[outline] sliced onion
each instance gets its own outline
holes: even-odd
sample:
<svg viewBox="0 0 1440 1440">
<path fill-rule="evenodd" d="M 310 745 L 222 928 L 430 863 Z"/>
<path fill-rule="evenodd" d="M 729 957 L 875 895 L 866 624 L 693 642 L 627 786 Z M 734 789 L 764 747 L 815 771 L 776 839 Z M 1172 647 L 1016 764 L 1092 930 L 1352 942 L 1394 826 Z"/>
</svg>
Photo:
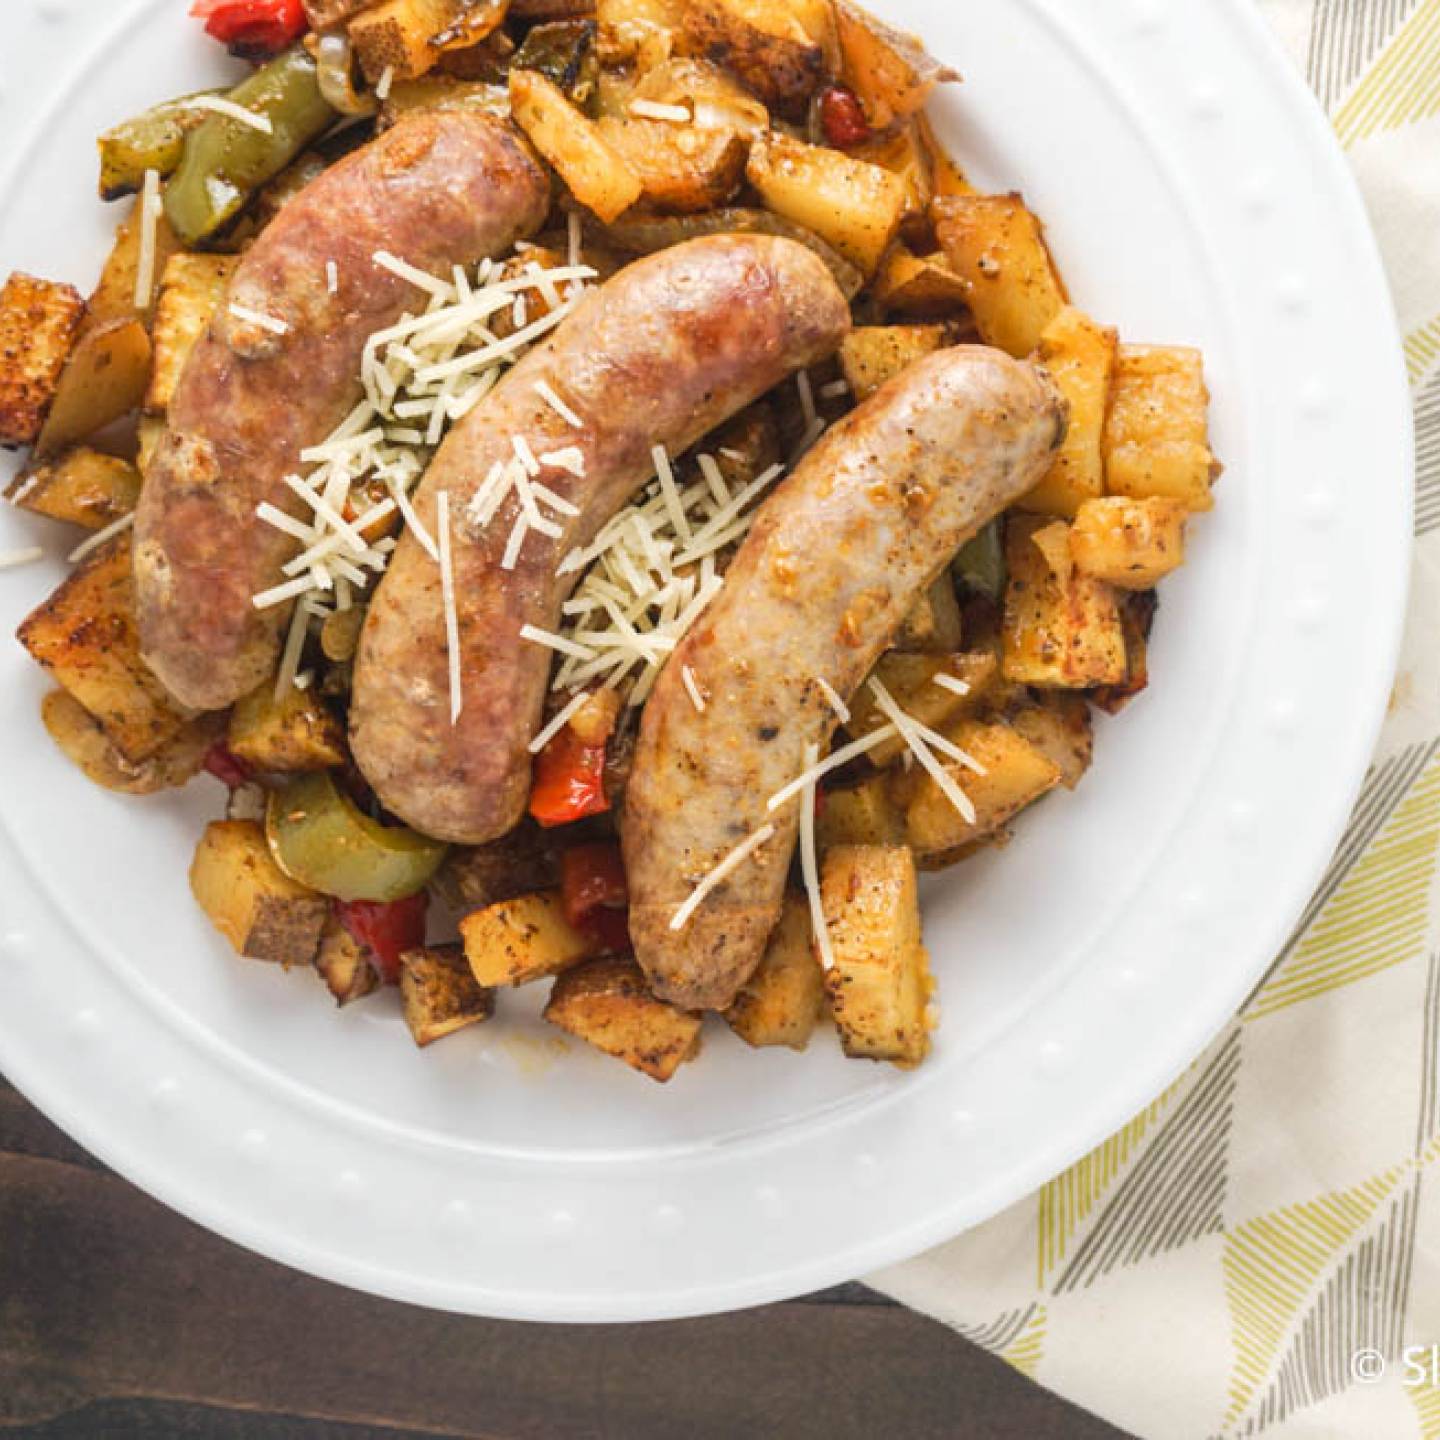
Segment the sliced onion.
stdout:
<svg viewBox="0 0 1440 1440">
<path fill-rule="evenodd" d="M 348 35 L 327 34 L 319 37 L 317 49 L 317 76 L 319 88 L 326 102 L 339 113 L 349 116 L 371 116 L 379 111 L 379 102 L 372 92 L 361 93 L 356 87 L 352 45 Z"/>
</svg>

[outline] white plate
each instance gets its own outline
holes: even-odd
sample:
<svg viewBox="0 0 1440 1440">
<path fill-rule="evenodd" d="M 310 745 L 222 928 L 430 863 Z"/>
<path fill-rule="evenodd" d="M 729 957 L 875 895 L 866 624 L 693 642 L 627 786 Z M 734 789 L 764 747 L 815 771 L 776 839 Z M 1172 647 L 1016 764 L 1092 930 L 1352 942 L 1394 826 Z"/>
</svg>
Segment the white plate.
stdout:
<svg viewBox="0 0 1440 1440">
<path fill-rule="evenodd" d="M 530 1320 L 628 1320 L 692 1314 L 782 1298 L 901 1259 L 990 1215 L 1060 1170 L 1146 1104 L 1202 1047 L 1253 985 L 1316 882 L 1364 770 L 1391 679 L 1406 579 L 1411 479 L 1407 400 L 1386 289 L 1360 202 L 1322 120 L 1246 0 L 1021 0 L 981 6 L 887 0 L 889 16 L 920 31 L 969 81 L 938 104 L 940 123 L 983 185 L 1021 187 L 1044 218 L 1077 301 L 1136 340 L 1198 343 L 1207 352 L 1216 448 L 1229 464 L 1215 514 L 1194 526 L 1193 563 L 1164 589 L 1150 694 L 1100 734 L 1098 764 L 1084 786 L 1025 820 L 1016 843 L 933 886 L 926 919 L 946 1012 L 933 1061 L 915 1076 L 841 1061 L 823 1040 L 807 1056 L 750 1053 L 713 1025 L 703 1059 L 663 1089 L 546 1031 L 527 1000 L 519 1015 L 419 1054 L 385 999 L 336 1014 L 313 980 L 231 957 L 192 906 L 184 877 L 195 838 L 222 798 L 208 781 L 170 801 L 130 802 L 94 791 L 50 748 L 36 716 L 43 680 L 15 645 L 1 649 L 0 1065 L 44 1110 L 112 1166 L 189 1216 L 258 1251 L 337 1281 L 427 1305 Z M 93 136 L 107 123 L 224 68 L 177 1 L 11 0 L 0 98 L 7 135 L 27 134 L 0 189 L 0 262 L 86 283 L 93 277 L 112 217 L 93 200 Z M 59 563 L 0 575 L 0 620 L 8 633 L 60 573 Z M 0 516 L 0 548 L 40 538 L 55 555 L 66 542 L 29 516 Z"/>
</svg>

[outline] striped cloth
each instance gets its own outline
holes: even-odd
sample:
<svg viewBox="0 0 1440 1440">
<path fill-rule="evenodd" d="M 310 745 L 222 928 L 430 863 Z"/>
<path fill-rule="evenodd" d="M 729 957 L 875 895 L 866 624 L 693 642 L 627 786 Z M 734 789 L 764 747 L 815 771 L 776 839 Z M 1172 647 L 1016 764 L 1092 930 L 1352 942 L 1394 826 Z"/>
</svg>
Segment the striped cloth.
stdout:
<svg viewBox="0 0 1440 1440">
<path fill-rule="evenodd" d="M 934 1252 L 873 1279 L 878 1288 L 939 1318 L 1069 1399 L 1144 1437 L 1440 1437 L 1440 920 L 1435 871 L 1440 847 L 1440 121 L 1440 0 L 1259 0 L 1318 93 L 1363 185 L 1391 274 L 1417 406 L 1419 478 L 1415 580 L 1407 642 L 1383 743 L 1348 831 L 1297 931 L 1237 1019 L 1178 1083 L 1097 1150 L 1009 1212 Z"/>
</svg>

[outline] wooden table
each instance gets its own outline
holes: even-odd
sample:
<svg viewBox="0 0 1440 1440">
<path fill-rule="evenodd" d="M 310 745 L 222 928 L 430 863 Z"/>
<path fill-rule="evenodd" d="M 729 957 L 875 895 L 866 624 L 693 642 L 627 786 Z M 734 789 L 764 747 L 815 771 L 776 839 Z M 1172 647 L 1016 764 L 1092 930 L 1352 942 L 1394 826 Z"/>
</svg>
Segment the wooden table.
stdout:
<svg viewBox="0 0 1440 1440">
<path fill-rule="evenodd" d="M 800 1301 L 718 1318 L 647 1326 L 540 1326 L 467 1319 L 382 1301 L 297 1274 L 237 1248 L 173 1214 L 100 1166 L 0 1079 L 0 1431 L 36 1437 L 193 1437 L 263 1440 L 437 1435 L 647 1440 L 651 1437 L 854 1437 L 1112 1440 L 1121 1433 L 1064 1404 L 940 1326 L 853 1284 Z"/>
</svg>

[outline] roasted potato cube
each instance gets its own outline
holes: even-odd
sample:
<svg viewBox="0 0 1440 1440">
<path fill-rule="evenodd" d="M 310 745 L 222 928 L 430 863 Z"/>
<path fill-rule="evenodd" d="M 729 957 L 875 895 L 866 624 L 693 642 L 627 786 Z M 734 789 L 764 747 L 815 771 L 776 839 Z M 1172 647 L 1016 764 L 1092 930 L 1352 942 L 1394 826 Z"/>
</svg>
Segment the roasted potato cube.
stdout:
<svg viewBox="0 0 1440 1440">
<path fill-rule="evenodd" d="M 277 698 L 273 682 L 268 681 L 236 705 L 230 719 L 228 745 L 233 754 L 262 773 L 309 773 L 339 767 L 347 762 L 344 727 L 322 700 L 310 690 L 302 691 L 292 686 Z"/>
<path fill-rule="evenodd" d="M 943 656 L 891 652 L 882 657 L 874 673 L 905 713 L 931 729 L 941 729 L 958 715 L 972 713 L 993 687 L 997 677 L 997 660 L 992 651 L 984 650 Z M 889 723 L 877 704 L 875 694 L 867 682 L 851 701 L 851 719 L 845 728 L 854 737 L 860 737 Z M 881 769 L 896 762 L 908 749 L 904 740 L 897 736 L 879 744 L 868 753 L 873 764 Z M 937 682 L 937 677 L 946 677 L 969 687 L 965 694 Z"/>
<path fill-rule="evenodd" d="M 140 216 L 140 203 L 138 199 L 119 227 L 95 289 L 89 299 L 80 339 L 90 330 L 113 322 L 144 321 L 148 324 L 152 317 L 157 285 L 169 260 L 180 248 L 179 240 L 163 212 L 157 217 L 154 230 L 154 255 L 151 291 L 138 303 L 143 227 Z"/>
<path fill-rule="evenodd" d="M 647 71 L 669 59 L 681 34 L 688 0 L 595 0 L 595 15 L 601 31 L 603 53 L 616 61 L 637 61 L 640 71 Z M 602 75 L 602 86 L 605 74 L 613 77 L 617 72 L 607 69 Z"/>
<path fill-rule="evenodd" d="M 829 0 L 690 0 L 684 14 L 684 38 L 689 49 L 732 72 L 755 94 L 791 120 L 803 119 L 810 97 L 837 72 L 839 54 L 834 12 Z"/>
<path fill-rule="evenodd" d="M 600 960 L 569 971 L 557 978 L 543 1015 L 549 1022 L 661 1083 L 667 1082 L 680 1067 L 698 1053 L 703 1020 L 699 1014 L 683 1011 L 653 996 L 642 972 L 632 959 Z"/>
<path fill-rule="evenodd" d="M 889 776 L 877 773 L 856 784 L 825 790 L 816 821 L 816 844 L 821 853 L 843 846 L 893 846 L 904 842 L 904 819 L 892 796 Z"/>
<path fill-rule="evenodd" d="M 902 232 L 922 244 L 931 233 L 929 210 L 935 195 L 930 155 L 920 140 L 918 123 L 912 120 L 904 123 L 892 132 L 877 136 L 847 151 L 853 157 L 881 167 L 900 178 L 905 186 L 905 203 L 901 224 Z"/>
<path fill-rule="evenodd" d="M 1149 680 L 1148 657 L 1149 637 L 1158 602 L 1155 591 L 1142 592 L 1124 592 L 1121 604 L 1122 629 L 1125 637 L 1127 669 L 1125 679 L 1118 684 L 1091 691 L 1090 698 L 1097 707 L 1112 715 L 1124 709 L 1131 700 L 1148 688 Z"/>
<path fill-rule="evenodd" d="M 680 106 L 690 111 L 696 125 L 726 130 L 733 130 L 751 141 L 771 126 L 768 108 L 725 70 L 702 59 L 691 57 L 677 57 L 653 67 L 644 69 L 629 92 L 625 93 L 617 113 L 628 115 L 632 101 L 638 100 Z"/>
<path fill-rule="evenodd" d="M 36 442 L 36 454 L 48 458 L 88 438 L 141 405 L 150 377 L 152 346 L 144 323 L 139 319 L 114 319 L 94 327 L 86 326 L 78 337 L 62 373 L 44 425 Z"/>
<path fill-rule="evenodd" d="M 609 224 L 640 200 L 643 182 L 592 122 L 572 106 L 557 86 L 535 71 L 511 71 L 509 85 L 514 118 L 547 161 L 554 166 L 577 200 Z"/>
<path fill-rule="evenodd" d="M 919 136 L 930 158 L 932 181 L 936 196 L 963 196 L 977 193 L 960 166 L 936 135 L 928 117 L 922 113 L 916 117 Z"/>
<path fill-rule="evenodd" d="M 1079 571 L 1070 562 L 1068 527 L 1062 522 L 1048 523 L 1040 517 L 1013 515 L 1006 526 L 1006 556 L 1009 575 L 1003 617 L 1003 677 L 1017 683 L 1056 688 L 1083 689 L 1120 683 L 1126 676 L 1125 645 L 1117 594 L 1112 587 Z"/>
<path fill-rule="evenodd" d="M 907 617 L 895 639 L 893 648 L 911 653 L 951 654 L 959 649 L 962 641 L 962 619 L 955 587 L 947 569 L 925 592 Z"/>
<path fill-rule="evenodd" d="M 41 704 L 42 723 L 57 746 L 93 783 L 112 792 L 130 795 L 149 795 L 184 786 L 200 772 L 209 749 L 224 733 L 224 715 L 204 716 L 186 725 L 177 735 L 146 760 L 132 764 L 115 747 L 94 717 L 66 690 L 55 690 L 46 695 Z"/>
<path fill-rule="evenodd" d="M 968 312 L 968 293 L 962 280 L 950 267 L 942 252 L 920 258 L 903 245 L 898 245 L 887 256 L 876 279 L 874 293 L 877 303 L 893 316 L 902 320 L 929 321 L 963 318 Z"/>
<path fill-rule="evenodd" d="M 1136 498 L 1155 497 L 1177 500 L 1193 512 L 1212 509 L 1211 485 L 1221 472 L 1208 444 L 1208 395 L 1203 372 L 1203 356 L 1195 349 L 1121 345 L 1118 352 L 1111 403 L 1104 438 L 1106 481 L 1110 493 Z"/>
<path fill-rule="evenodd" d="M 862 403 L 919 359 L 947 347 L 951 342 L 951 333 L 944 324 L 858 327 L 845 337 L 840 348 L 840 360 L 844 376 L 857 402 Z"/>
<path fill-rule="evenodd" d="M 657 210 L 676 214 L 710 210 L 731 200 L 743 181 L 749 145 L 737 131 L 634 118 L 603 118 L 597 122 L 600 135 L 620 156 L 642 183 L 644 203 Z"/>
<path fill-rule="evenodd" d="M 136 466 L 143 478 L 147 476 L 149 467 L 157 449 L 168 428 L 164 418 L 141 415 L 137 425 L 137 451 Z"/>
<path fill-rule="evenodd" d="M 946 761 L 946 769 L 975 808 L 973 823 L 963 816 L 930 775 L 921 775 L 914 781 L 906 816 L 906 836 L 914 852 L 922 857 L 946 854 L 995 833 L 1013 816 L 1063 782 L 1061 769 L 1045 752 L 1005 723 L 964 720 L 946 730 L 947 738 L 985 769 L 982 775 L 969 767 Z"/>
<path fill-rule="evenodd" d="M 753 146 L 746 174 L 768 209 L 814 232 L 869 276 L 874 274 L 897 233 L 907 206 L 906 181 L 882 168 L 831 149 L 809 145 L 774 132 Z"/>
<path fill-rule="evenodd" d="M 452 849 L 436 880 L 441 892 L 456 909 L 489 907 L 536 891 L 552 889 L 560 884 L 558 853 L 545 832 L 529 820 L 510 834 L 485 846 Z"/>
<path fill-rule="evenodd" d="M 754 1048 L 785 1046 L 797 1051 L 805 1050 L 825 1005 L 824 973 L 813 950 L 812 926 L 808 900 L 802 895 L 791 893 L 786 896 L 782 916 L 760 964 L 723 1017 L 734 1032 Z"/>
<path fill-rule="evenodd" d="M 333 912 L 326 922 L 314 963 L 316 970 L 339 1007 L 344 1007 L 367 996 L 379 988 L 381 979 L 364 946 L 349 932 Z"/>
<path fill-rule="evenodd" d="M 459 926 L 474 977 L 482 987 L 518 986 L 561 973 L 600 954 L 598 941 L 569 925 L 559 891 L 544 891 L 497 903 L 465 917 Z"/>
<path fill-rule="evenodd" d="M 400 986 L 404 1018 L 417 1045 L 423 1048 L 458 1031 L 491 1018 L 495 1008 L 495 991 L 476 984 L 461 946 L 448 945 L 408 951 L 403 955 Z"/>
<path fill-rule="evenodd" d="M 843 77 L 862 102 L 867 118 L 875 129 L 887 129 L 896 121 L 919 113 L 938 84 L 960 80 L 959 75 L 930 56 L 918 39 L 895 30 L 849 0 L 836 0 L 836 12 Z"/>
<path fill-rule="evenodd" d="M 65 690 L 93 715 L 124 760 L 136 765 L 156 755 L 184 729 L 186 720 L 140 657 L 129 540 L 126 536 L 89 555 L 51 597 L 25 620 L 17 634 L 22 644 Z"/>
<path fill-rule="evenodd" d="M 85 309 L 85 302 L 73 287 L 42 280 L 16 271 L 0 290 L 0 445 L 11 447 L 31 444 L 37 439 L 55 396 L 59 381 Z"/>
<path fill-rule="evenodd" d="M 123 459 L 81 446 L 47 462 L 39 462 L 19 474 L 5 493 L 16 506 L 97 532 L 135 509 L 142 481 L 137 467 Z"/>
<path fill-rule="evenodd" d="M 1044 239 L 1043 228 L 1018 195 L 956 196 L 938 199 L 932 208 L 937 234 L 952 268 L 965 284 L 969 304 L 982 340 L 1017 357 L 1027 357 L 1038 347 L 1042 334 L 1067 302 L 1065 288 Z"/>
<path fill-rule="evenodd" d="M 152 329 L 153 367 L 144 403 L 146 413 L 162 416 L 167 411 L 192 350 L 203 335 L 223 299 L 239 257 L 219 255 L 176 254 L 165 267 Z"/>
<path fill-rule="evenodd" d="M 1115 330 L 1101 327 L 1073 307 L 1064 308 L 1041 335 L 1038 356 L 1071 407 L 1066 438 L 1047 475 L 1020 503 L 1022 509 L 1073 518 L 1083 503 L 1104 494 L 1105 482 L 1102 446 L 1118 341 Z"/>
<path fill-rule="evenodd" d="M 1081 506 L 1071 530 L 1071 549 L 1077 569 L 1097 579 L 1127 590 L 1148 590 L 1184 563 L 1185 527 L 1190 511 L 1179 501 L 1159 498 L 1135 499 L 1112 497 L 1088 501 Z"/>
<path fill-rule="evenodd" d="M 1094 739 L 1089 706 L 1084 697 L 1072 692 L 1044 692 L 1039 704 L 1022 709 L 1010 717 L 1009 722 L 1014 730 L 1038 749 L 1058 767 L 1064 787 L 1073 791 L 1093 763 Z"/>
<path fill-rule="evenodd" d="M 388 70 L 393 80 L 414 79 L 428 72 L 438 62 L 448 43 L 476 44 L 503 22 L 506 8 L 502 0 L 384 0 L 352 18 L 346 27 L 362 70 L 372 85 L 378 84 Z"/>
<path fill-rule="evenodd" d="M 241 956 L 289 965 L 311 965 L 316 956 L 324 927 L 332 907 L 329 899 L 292 880 L 279 869 L 271 854 L 259 822 L 239 820 L 212 822 L 203 833 L 190 870 L 191 890 L 203 910 Z"/>
<path fill-rule="evenodd" d="M 824 981 L 844 1051 L 849 1057 L 891 1062 L 906 1070 L 920 1065 L 929 1052 L 934 984 L 921 936 L 916 866 L 912 852 L 904 846 L 884 847 L 841 847 L 825 855 L 821 876 L 821 897 L 835 962 Z"/>
</svg>

